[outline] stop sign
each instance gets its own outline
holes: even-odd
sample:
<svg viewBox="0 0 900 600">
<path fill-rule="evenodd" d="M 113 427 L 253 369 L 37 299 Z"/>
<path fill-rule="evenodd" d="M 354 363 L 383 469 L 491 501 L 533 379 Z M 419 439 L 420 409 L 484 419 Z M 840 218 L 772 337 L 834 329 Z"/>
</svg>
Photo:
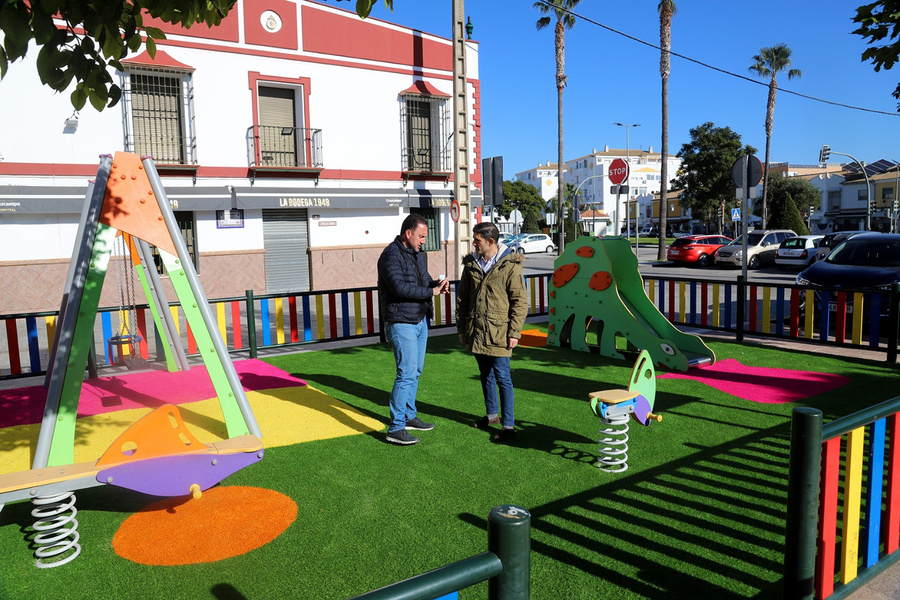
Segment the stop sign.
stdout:
<svg viewBox="0 0 900 600">
<path fill-rule="evenodd" d="M 627 162 L 621 158 L 617 158 L 610 163 L 608 170 L 609 181 L 613 184 L 621 184 L 628 178 L 629 172 L 629 166 Z"/>
</svg>

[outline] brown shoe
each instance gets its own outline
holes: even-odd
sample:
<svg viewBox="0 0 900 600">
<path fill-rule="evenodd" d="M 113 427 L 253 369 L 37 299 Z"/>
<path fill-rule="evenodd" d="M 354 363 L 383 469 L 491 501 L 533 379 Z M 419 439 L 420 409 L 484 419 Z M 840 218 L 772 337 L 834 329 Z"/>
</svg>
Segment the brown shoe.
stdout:
<svg viewBox="0 0 900 600">
<path fill-rule="evenodd" d="M 492 436 L 491 441 L 497 443 L 509 443 L 515 440 L 516 433 L 514 429 L 508 429 L 504 428 Z"/>
<path fill-rule="evenodd" d="M 500 420 L 498 416 L 490 420 L 488 416 L 483 416 L 479 421 L 471 423 L 473 427 L 483 430 L 489 429 L 490 425 L 496 425 L 500 424 Z"/>
</svg>

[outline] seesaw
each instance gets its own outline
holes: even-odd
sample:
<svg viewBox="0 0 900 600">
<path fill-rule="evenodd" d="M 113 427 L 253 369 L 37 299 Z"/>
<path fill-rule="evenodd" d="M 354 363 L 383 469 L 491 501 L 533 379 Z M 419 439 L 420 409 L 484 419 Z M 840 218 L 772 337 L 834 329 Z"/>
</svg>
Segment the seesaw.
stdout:
<svg viewBox="0 0 900 600">
<path fill-rule="evenodd" d="M 36 567 L 45 568 L 65 564 L 80 554 L 73 490 L 111 484 L 143 493 L 162 496 L 198 495 L 229 475 L 263 458 L 261 433 L 214 318 L 154 164 L 151 159 L 121 152 L 101 158 L 96 181 L 89 184 L 74 252 L 68 275 L 46 380 L 47 398 L 31 471 L 0 476 L 0 509 L 9 501 L 32 499 L 35 522 Z M 96 462 L 74 463 L 76 417 L 85 371 L 93 343 L 93 330 L 103 283 L 118 235 L 125 237 L 126 256 L 138 273 L 160 337 L 165 345 L 167 366 L 189 369 L 174 322 L 167 318 L 168 308 L 151 256 L 150 243 L 157 247 L 218 397 L 229 439 L 209 445 L 201 443 L 185 426 L 177 406 L 161 406 L 130 426 Z M 131 344 L 131 331 L 120 337 Z"/>
</svg>

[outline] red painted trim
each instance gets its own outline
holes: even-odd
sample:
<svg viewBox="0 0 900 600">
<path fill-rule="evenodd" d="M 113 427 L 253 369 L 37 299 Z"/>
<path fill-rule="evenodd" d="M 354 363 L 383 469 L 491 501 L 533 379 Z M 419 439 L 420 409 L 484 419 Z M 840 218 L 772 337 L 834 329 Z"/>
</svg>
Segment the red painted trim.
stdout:
<svg viewBox="0 0 900 600">
<path fill-rule="evenodd" d="M 141 339 L 138 344 L 139 356 L 145 360 L 149 360 L 148 336 L 146 320 L 146 309 L 141 308 L 137 310 L 136 316 L 138 329 L 138 333 Z"/>
<path fill-rule="evenodd" d="M 174 25 L 152 17 L 147 12 L 143 11 L 143 25 L 161 29 L 164 33 L 212 40 L 239 42 L 239 22 L 237 10 L 233 9 L 224 17 L 218 26 L 210 27 L 202 23 L 194 24 L 188 29 L 178 25 Z"/>
<path fill-rule="evenodd" d="M 474 86 L 474 113 L 472 116 L 474 123 L 474 128 L 472 145 L 475 155 L 475 167 L 472 175 L 472 179 L 471 183 L 477 188 L 483 191 L 483 185 L 482 160 L 483 155 L 481 133 L 481 116 L 480 93 L 480 81 L 475 79 L 466 80 Z"/>
<path fill-rule="evenodd" d="M 675 324 L 675 281 L 671 279 L 668 283 L 669 291 L 668 303 L 669 303 L 668 311 L 669 315 L 669 321 Z"/>
<path fill-rule="evenodd" d="M 165 47 L 180 47 L 221 53 L 290 60 L 300 63 L 306 63 L 345 67 L 380 72 L 422 76 L 421 70 L 414 67 L 385 66 L 351 61 L 316 57 L 287 52 L 261 50 L 256 48 L 224 47 L 219 45 L 203 44 L 192 41 L 178 40 L 165 40 Z M 452 71 L 445 74 L 437 73 L 428 73 L 427 76 L 432 79 L 452 80 Z M 160 48 L 164 44 L 158 44 Z"/>
<path fill-rule="evenodd" d="M 405 65 L 412 65 L 420 69 L 435 69 L 452 71 L 452 44 L 440 42 L 414 30 L 403 31 L 385 27 L 374 27 L 348 11 L 336 13 L 304 4 L 301 8 L 301 22 L 304 51 Z"/>
<path fill-rule="evenodd" d="M 165 52 L 161 50 L 157 50 L 155 57 L 150 57 L 149 53 L 145 50 L 144 52 L 132 58 L 125 59 L 121 61 L 123 65 L 132 66 L 143 66 L 155 68 L 165 68 L 193 72 L 195 68 L 174 59 Z"/>
<path fill-rule="evenodd" d="M 824 443 L 822 448 L 819 520 L 815 575 L 815 596 L 817 600 L 821 600 L 832 595 L 834 590 L 838 503 L 838 492 L 840 472 L 840 437 L 835 437 Z"/>
<path fill-rule="evenodd" d="M 89 177 L 96 176 L 98 169 L 98 164 L 89 164 L 91 165 L 77 164 L 37 163 L 28 163 L 0 162 L 0 175 L 30 175 L 39 176 L 43 175 L 62 176 L 80 176 Z"/>
<path fill-rule="evenodd" d="M 371 290 L 367 290 L 365 295 L 366 301 L 367 333 L 374 333 L 374 309 L 373 294 Z"/>
<path fill-rule="evenodd" d="M 408 88 L 400 92 L 400 95 L 418 95 L 445 98 L 448 99 L 452 97 L 451 96 L 442 92 L 426 81 L 422 80 L 417 80 Z"/>
<path fill-rule="evenodd" d="M 295 50 L 299 49 L 298 36 L 297 8 L 295 3 L 284 0 L 244 0 L 243 6 L 245 43 L 250 44 Z M 261 22 L 261 15 L 268 10 L 276 13 L 281 20 L 283 26 L 276 32 L 271 32 L 265 29 Z"/>
<path fill-rule="evenodd" d="M 186 323 L 187 330 L 188 352 L 190 354 L 194 354 L 198 353 L 198 349 L 196 341 L 189 323 Z"/>
<path fill-rule="evenodd" d="M 708 323 L 708 313 L 705 307 L 709 306 L 708 299 L 708 293 L 709 287 L 708 283 L 704 282 L 701 285 L 701 304 L 702 308 L 701 313 L 701 325 L 706 326 Z"/>
</svg>

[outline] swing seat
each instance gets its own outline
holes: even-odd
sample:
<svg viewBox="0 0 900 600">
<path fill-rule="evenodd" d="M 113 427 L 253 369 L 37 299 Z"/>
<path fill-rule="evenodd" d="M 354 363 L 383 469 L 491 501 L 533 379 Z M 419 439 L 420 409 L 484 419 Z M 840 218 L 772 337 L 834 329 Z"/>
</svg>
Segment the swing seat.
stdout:
<svg viewBox="0 0 900 600">
<path fill-rule="evenodd" d="M 135 346 L 140 343 L 143 339 L 140 335 L 134 334 L 128 334 L 124 335 L 114 335 L 106 339 L 107 348 L 107 352 L 111 359 L 113 364 L 120 364 L 124 362 L 124 357 L 121 348 L 124 346 Z"/>
</svg>

